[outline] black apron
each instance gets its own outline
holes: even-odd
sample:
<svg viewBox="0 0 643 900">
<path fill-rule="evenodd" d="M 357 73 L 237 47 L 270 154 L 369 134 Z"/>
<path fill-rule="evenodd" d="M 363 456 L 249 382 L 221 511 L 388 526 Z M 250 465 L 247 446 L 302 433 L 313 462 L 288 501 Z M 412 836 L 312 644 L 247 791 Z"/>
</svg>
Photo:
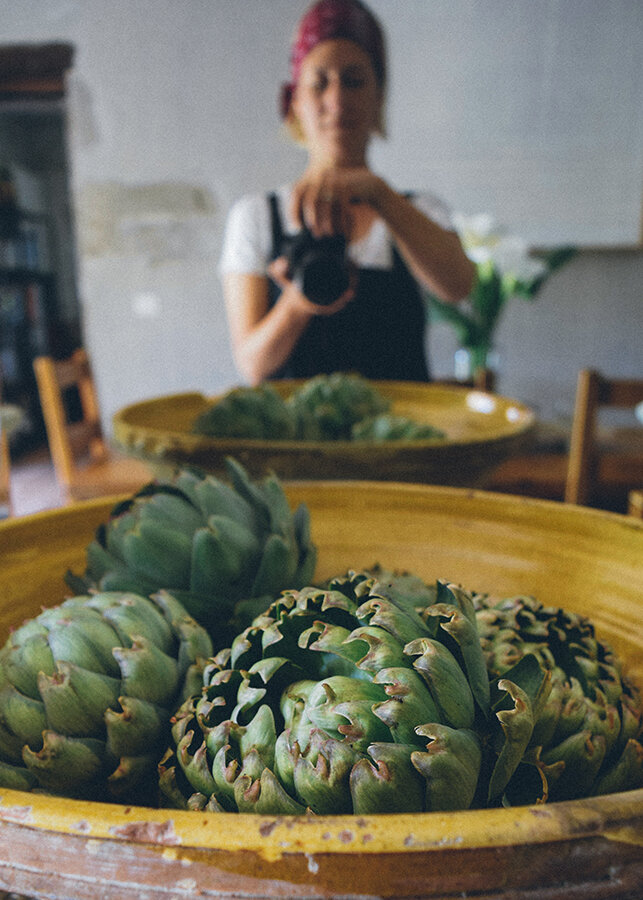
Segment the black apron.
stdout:
<svg viewBox="0 0 643 900">
<path fill-rule="evenodd" d="M 287 362 L 271 378 L 310 378 L 319 373 L 356 372 L 370 379 L 419 381 L 429 381 L 425 342 L 426 321 L 425 306 L 419 289 L 397 250 L 393 246 L 393 267 L 389 270 L 359 268 L 355 298 L 342 310 L 331 316 L 317 316 L 312 318 Z M 282 246 L 284 235 L 276 194 L 269 194 L 272 231 L 271 260 L 283 255 Z M 279 286 L 270 281 L 269 307 L 275 304 L 281 292 Z"/>
</svg>

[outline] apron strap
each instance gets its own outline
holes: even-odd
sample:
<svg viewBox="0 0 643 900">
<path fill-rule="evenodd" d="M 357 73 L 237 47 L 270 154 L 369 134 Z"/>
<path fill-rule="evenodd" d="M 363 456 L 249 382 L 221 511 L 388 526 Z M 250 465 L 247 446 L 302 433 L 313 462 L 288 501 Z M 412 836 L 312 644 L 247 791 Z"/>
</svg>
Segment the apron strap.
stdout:
<svg viewBox="0 0 643 900">
<path fill-rule="evenodd" d="M 281 217 L 276 193 L 273 192 L 268 195 L 268 199 L 270 211 L 270 215 L 272 242 L 271 259 L 275 259 L 281 255 L 282 240 L 284 235 Z"/>
</svg>

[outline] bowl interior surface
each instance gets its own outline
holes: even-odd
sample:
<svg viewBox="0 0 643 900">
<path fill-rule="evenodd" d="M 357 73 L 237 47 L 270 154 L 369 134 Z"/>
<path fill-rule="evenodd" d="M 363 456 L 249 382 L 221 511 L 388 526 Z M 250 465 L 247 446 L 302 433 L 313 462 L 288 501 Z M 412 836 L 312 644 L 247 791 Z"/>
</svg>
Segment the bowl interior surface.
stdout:
<svg viewBox="0 0 643 900">
<path fill-rule="evenodd" d="M 593 620 L 599 637 L 613 644 L 634 680 L 643 686 L 643 625 L 641 593 L 643 578 L 643 520 L 573 506 L 456 488 L 404 484 L 337 481 L 286 483 L 290 504 L 307 503 L 311 513 L 313 538 L 319 549 L 317 579 L 374 564 L 408 570 L 430 580 L 441 576 L 499 598 L 517 593 L 533 594 L 548 605 L 559 605 L 585 614 Z M 279 858 L 286 852 L 371 852 L 402 853 L 454 845 L 460 848 L 569 840 L 584 830 L 618 829 L 620 822 L 643 816 L 643 790 L 536 808 L 370 817 L 358 824 L 353 816 L 339 816 L 292 824 L 281 818 L 186 813 L 86 803 L 2 790 L 0 816 L 11 819 L 12 811 L 29 809 L 28 827 L 77 834 L 80 825 L 95 838 L 125 836 L 133 820 L 156 828 L 169 827 L 182 845 L 213 848 L 260 847 L 264 858 Z M 11 628 L 68 595 L 63 579 L 66 570 L 83 571 L 85 549 L 97 525 L 106 520 L 117 498 L 110 498 L 0 523 L 0 637 L 4 640 Z M 370 836 L 368 846 L 358 838 L 366 827 Z"/>
</svg>

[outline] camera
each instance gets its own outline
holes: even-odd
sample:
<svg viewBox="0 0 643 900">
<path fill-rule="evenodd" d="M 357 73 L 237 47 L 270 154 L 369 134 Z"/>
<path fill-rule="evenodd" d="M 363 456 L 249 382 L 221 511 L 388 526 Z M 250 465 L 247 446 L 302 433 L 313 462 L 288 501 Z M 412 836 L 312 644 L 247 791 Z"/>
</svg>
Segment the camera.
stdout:
<svg viewBox="0 0 643 900">
<path fill-rule="evenodd" d="M 347 244 L 345 236 L 340 234 L 315 238 L 308 229 L 304 228 L 300 233 L 284 242 L 284 254 L 289 262 L 289 270 L 291 279 L 311 302 L 321 305 L 330 305 L 349 287 L 349 271 L 347 257 Z"/>
</svg>

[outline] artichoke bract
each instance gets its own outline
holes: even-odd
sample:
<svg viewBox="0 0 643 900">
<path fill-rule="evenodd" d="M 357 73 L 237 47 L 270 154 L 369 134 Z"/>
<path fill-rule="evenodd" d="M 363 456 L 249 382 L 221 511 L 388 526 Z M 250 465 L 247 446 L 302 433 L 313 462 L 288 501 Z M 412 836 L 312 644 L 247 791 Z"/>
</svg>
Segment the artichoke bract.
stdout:
<svg viewBox="0 0 643 900">
<path fill-rule="evenodd" d="M 531 739 L 546 699 L 547 675 L 533 655 L 490 683 L 478 631 L 472 594 L 442 580 L 430 588 L 414 578 L 373 570 L 335 578 L 326 587 L 287 591 L 205 667 L 202 693 L 187 700 L 173 718 L 173 742 L 160 765 L 160 787 L 168 803 L 182 808 L 281 814 L 387 813 L 462 809 L 500 803 Z"/>
<path fill-rule="evenodd" d="M 287 401 L 297 421 L 297 436 L 304 440 L 350 440 L 353 426 L 360 421 L 388 411 L 391 403 L 367 379 L 357 374 L 336 372 L 329 375 L 321 374 L 307 380 L 294 391 Z"/>
<path fill-rule="evenodd" d="M 191 430 L 195 433 L 219 438 L 232 437 L 248 439 L 274 439 L 285 440 L 295 438 L 297 430 L 296 420 L 292 411 L 272 385 L 266 383 L 251 387 L 238 387 L 227 392 L 215 403 L 202 412 L 193 423 Z"/>
<path fill-rule="evenodd" d="M 507 791 L 511 803 L 531 802 L 536 799 L 564 800 L 643 787 L 643 748 L 641 741 L 643 713 L 639 691 L 623 673 L 618 659 L 609 645 L 597 639 L 594 628 L 588 618 L 560 608 L 546 606 L 531 596 L 516 596 L 491 605 L 484 596 L 476 596 L 474 602 L 483 651 L 491 677 L 501 677 L 529 659 L 536 658 L 547 674 L 548 693 L 524 756 Z"/>
<path fill-rule="evenodd" d="M 231 458 L 226 460 L 229 481 L 183 469 L 170 481 L 153 482 L 114 509 L 108 521 L 100 526 L 86 553 L 86 572 L 81 576 L 68 573 L 66 582 L 78 594 L 92 589 L 132 591 L 147 596 L 162 588 L 172 591 L 201 625 L 208 629 L 218 650 L 224 645 L 283 589 L 303 586 L 311 581 L 316 563 L 316 549 L 311 540 L 309 510 L 303 503 L 293 513 L 278 478 L 272 474 L 260 481 L 252 481 L 243 467 Z"/>
<path fill-rule="evenodd" d="M 213 653 L 209 636 L 167 591 L 150 599 L 129 593 L 109 592 L 71 598 L 15 629 L 0 652 L 0 785 L 22 790 L 40 789 L 47 792 L 84 799 L 158 803 L 157 766 L 169 739 L 170 715 L 202 680 L 202 665 Z"/>
<path fill-rule="evenodd" d="M 446 438 L 445 432 L 429 424 L 419 423 L 407 417 L 382 413 L 375 416 L 361 420 L 353 425 L 351 431 L 351 439 L 356 440 L 368 440 L 376 442 L 384 441 L 441 440 Z"/>
</svg>

